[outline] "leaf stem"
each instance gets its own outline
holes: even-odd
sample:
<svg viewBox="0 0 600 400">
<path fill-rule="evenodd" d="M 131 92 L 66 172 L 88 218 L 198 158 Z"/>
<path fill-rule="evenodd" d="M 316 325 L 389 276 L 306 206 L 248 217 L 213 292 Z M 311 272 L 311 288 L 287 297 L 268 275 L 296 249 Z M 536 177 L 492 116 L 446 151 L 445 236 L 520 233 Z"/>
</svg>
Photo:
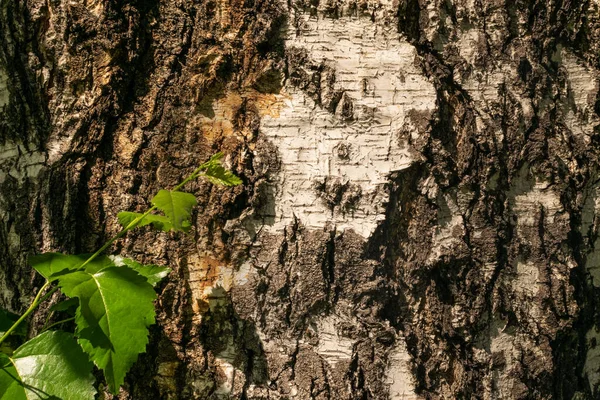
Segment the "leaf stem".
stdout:
<svg viewBox="0 0 600 400">
<path fill-rule="evenodd" d="M 194 170 L 187 178 L 186 178 L 180 183 L 171 190 L 176 191 L 177 191 L 187 183 L 190 181 L 195 179 L 205 174 L 200 174 L 201 170 L 207 168 L 203 165 Z"/>
<path fill-rule="evenodd" d="M 44 328 L 40 333 L 42 333 L 46 331 L 55 326 L 71 321 L 75 319 L 75 317 L 70 317 L 56 322 Z"/>
<path fill-rule="evenodd" d="M 80 270 L 93 260 L 105 250 L 109 247 L 117 240 L 126 234 L 129 230 L 133 228 L 144 218 L 157 208 L 154 206 L 149 209 L 143 214 L 139 216 L 132 221 L 115 236 L 108 241 L 100 248 L 85 261 L 78 269 Z"/>
<path fill-rule="evenodd" d="M 144 213 L 132 221 L 124 228 L 114 237 L 107 242 L 101 247 L 84 262 L 79 268 L 80 270 L 97 257 L 112 244 L 117 240 L 124 236 L 129 230 L 135 228 L 136 225 L 153 211 L 156 210 L 156 206 L 152 206 Z M 186 178 L 180 183 L 171 190 L 176 191 L 181 189 L 184 185 L 190 181 L 195 179 L 202 175 L 200 172 L 207 167 L 203 164 L 197 168 Z"/>
<path fill-rule="evenodd" d="M 144 213 L 136 218 L 132 221 L 115 236 L 108 241 L 85 261 L 78 269 L 83 269 L 86 265 L 92 261 L 105 250 L 109 247 L 117 240 L 122 237 L 131 229 L 137 226 L 137 224 L 158 207 L 153 206 Z M 194 170 L 191 174 L 180 183 L 171 190 L 177 191 L 187 183 L 192 180 L 197 178 L 201 176 L 200 172 L 207 167 L 204 164 Z"/>
<path fill-rule="evenodd" d="M 50 282 L 46 281 L 44 285 L 40 289 L 37 294 L 29 308 L 25 312 L 4 334 L 0 339 L 0 344 L 4 342 L 9 335 L 32 313 L 43 300 L 42 293 L 50 286 Z"/>
<path fill-rule="evenodd" d="M 40 299 L 39 303 L 41 303 L 50 297 L 57 291 L 59 290 L 59 287 L 54 287 Z"/>
</svg>

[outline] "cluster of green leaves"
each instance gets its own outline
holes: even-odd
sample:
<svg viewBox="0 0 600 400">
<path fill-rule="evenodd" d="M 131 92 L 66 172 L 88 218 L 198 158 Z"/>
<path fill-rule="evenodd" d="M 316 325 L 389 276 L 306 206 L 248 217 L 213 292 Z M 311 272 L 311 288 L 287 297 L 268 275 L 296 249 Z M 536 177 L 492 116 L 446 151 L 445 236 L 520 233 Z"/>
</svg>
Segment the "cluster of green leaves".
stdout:
<svg viewBox="0 0 600 400">
<path fill-rule="evenodd" d="M 161 190 L 151 201 L 153 206 L 144 213 L 122 212 L 117 215 L 123 230 L 93 254 L 71 255 L 47 253 L 31 257 L 29 261 L 33 268 L 45 278 L 46 282 L 37 294 L 28 310 L 20 317 L 0 309 L 0 400 L 64 399 L 75 400 L 93 399 L 95 395 L 92 363 L 103 372 L 110 392 L 116 393 L 124 382 L 126 374 L 148 344 L 148 327 L 155 323 L 154 301 L 157 297 L 154 287 L 169 274 L 170 268 L 153 265 L 142 265 L 133 260 L 115 256 L 105 256 L 100 254 L 129 230 L 148 225 L 163 231 L 189 231 L 192 208 L 198 203 L 193 195 L 178 190 L 186 183 L 199 177 L 204 177 L 212 183 L 229 186 L 241 184 L 241 180 L 221 165 L 222 154 L 219 153 L 200 166 L 187 178 L 172 190 Z M 26 339 L 27 331 L 23 322 L 39 305 L 59 289 L 68 299 L 51 307 L 50 312 L 71 313 L 71 317 L 48 326 L 37 336 L 19 346 L 19 342 Z M 51 329 L 71 320 L 75 321 L 75 332 L 67 332 Z M 159 209 L 164 215 L 152 213 Z"/>
</svg>

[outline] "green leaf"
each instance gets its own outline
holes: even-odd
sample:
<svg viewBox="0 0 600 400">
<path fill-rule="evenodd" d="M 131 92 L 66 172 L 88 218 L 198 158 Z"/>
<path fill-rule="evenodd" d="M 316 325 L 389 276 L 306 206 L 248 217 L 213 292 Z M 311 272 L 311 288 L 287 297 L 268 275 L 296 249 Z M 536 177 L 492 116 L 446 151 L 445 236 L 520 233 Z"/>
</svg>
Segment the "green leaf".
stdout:
<svg viewBox="0 0 600 400">
<path fill-rule="evenodd" d="M 4 335 L 5 332 L 19 319 L 19 315 L 10 312 L 2 309 L 0 309 L 0 336 Z M 12 335 L 27 336 L 27 326 L 25 323 L 21 323 L 16 330 L 12 332 Z"/>
<path fill-rule="evenodd" d="M 0 353 L 0 399 L 22 400 L 26 400 L 28 399 L 25 394 L 25 390 L 22 384 L 18 373 L 9 356 L 5 354 Z"/>
<path fill-rule="evenodd" d="M 43 254 L 29 257 L 29 262 L 32 266 L 32 267 L 49 281 L 52 281 L 57 279 L 59 275 L 75 270 L 76 270 L 88 259 L 89 255 L 67 255 L 59 253 L 45 253 Z"/>
<path fill-rule="evenodd" d="M 5 341 L 0 344 L 0 352 L 10 355 L 14 352 L 14 349 L 18 347 L 26 338 L 28 330 L 28 325 L 26 321 L 22 321 Z M 0 336 L 3 336 L 14 324 L 19 318 L 19 316 L 8 311 L 0 309 Z"/>
<path fill-rule="evenodd" d="M 187 232 L 191 226 L 190 222 L 191 210 L 197 203 L 195 196 L 188 193 L 176 191 L 160 190 L 155 197 L 151 200 L 152 204 L 165 213 L 166 216 L 170 221 L 174 230 L 182 230 Z"/>
<path fill-rule="evenodd" d="M 172 225 L 170 221 L 167 217 L 161 215 L 149 214 L 137 223 L 134 227 L 140 227 L 145 226 L 151 224 L 156 229 L 166 232 L 172 230 Z M 117 216 L 120 223 L 124 228 L 129 226 L 129 224 L 139 217 L 144 214 L 132 212 L 120 212 Z"/>
<path fill-rule="evenodd" d="M 241 184 L 242 180 L 230 171 L 226 169 L 218 162 L 214 162 L 212 163 L 209 161 L 207 168 L 204 173 L 206 178 L 212 183 L 227 186 L 235 186 Z"/>
<path fill-rule="evenodd" d="M 94 379 L 91 373 L 92 365 L 71 334 L 60 331 L 52 331 L 43 333 L 19 347 L 11 357 L 0 353 L 0 398 L 8 400 L 65 399 L 72 400 L 91 400 L 95 398 Z"/>
<path fill-rule="evenodd" d="M 130 268 L 113 266 L 97 270 L 93 266 L 88 269 L 60 276 L 59 285 L 66 296 L 79 298 L 80 306 L 77 310 L 75 321 L 77 325 L 76 334 L 79 344 L 97 366 L 103 370 L 110 389 L 113 393 L 117 392 L 127 372 L 137 359 L 139 354 L 145 351 L 148 340 L 148 327 L 155 322 L 154 302 L 156 295 L 152 287 L 145 278 Z"/>
<path fill-rule="evenodd" d="M 33 267 L 37 271 L 49 281 L 57 280 L 60 276 L 79 271 L 81 266 L 88 260 L 91 254 L 70 255 L 66 255 L 59 253 L 45 253 L 40 255 L 30 257 L 29 262 Z M 85 270 L 94 272 L 115 265 L 108 256 L 98 256 L 85 265 Z"/>
<path fill-rule="evenodd" d="M 139 263 L 134 260 L 118 256 L 112 257 L 114 264 L 118 266 L 125 265 L 130 268 L 134 270 L 147 279 L 148 283 L 149 283 L 153 286 L 155 286 L 170 273 L 171 269 L 167 267 L 165 267 L 154 265 L 144 265 Z"/>
</svg>

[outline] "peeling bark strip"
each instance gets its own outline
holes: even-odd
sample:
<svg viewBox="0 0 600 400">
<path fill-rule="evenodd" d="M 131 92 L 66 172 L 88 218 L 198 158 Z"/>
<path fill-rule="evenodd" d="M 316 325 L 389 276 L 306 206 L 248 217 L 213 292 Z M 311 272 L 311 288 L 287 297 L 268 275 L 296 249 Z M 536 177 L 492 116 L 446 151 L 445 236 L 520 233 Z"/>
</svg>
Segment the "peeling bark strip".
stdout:
<svg viewBox="0 0 600 400">
<path fill-rule="evenodd" d="M 150 263 L 168 264 L 174 271 L 160 289 L 159 316 L 148 351 L 134 368 L 118 399 L 600 399 L 600 189 L 600 3 L 596 1 L 465 1 L 461 0 L 339 1 L 158 1 L 87 2 L 0 0 L 0 303 L 19 312 L 41 282 L 24 263 L 28 254 L 44 251 L 85 252 L 95 248 L 118 229 L 116 211 L 141 209 L 156 189 L 171 185 L 219 149 L 227 154 L 227 162 L 245 181 L 245 188 L 222 189 L 198 182 L 193 189 L 201 205 L 193 235 L 144 231 L 115 245 L 114 251 Z"/>
</svg>

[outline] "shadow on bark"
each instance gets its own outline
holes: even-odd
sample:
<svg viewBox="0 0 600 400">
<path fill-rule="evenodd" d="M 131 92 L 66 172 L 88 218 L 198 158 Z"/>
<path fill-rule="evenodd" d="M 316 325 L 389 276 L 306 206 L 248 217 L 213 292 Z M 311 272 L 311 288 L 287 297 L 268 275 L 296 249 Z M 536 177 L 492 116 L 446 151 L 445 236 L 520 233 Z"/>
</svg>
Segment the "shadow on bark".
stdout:
<svg viewBox="0 0 600 400">
<path fill-rule="evenodd" d="M 204 314 L 200 327 L 200 341 L 206 352 L 212 352 L 215 357 L 230 364 L 245 374 L 245 388 L 252 384 L 264 384 L 268 382 L 268 376 L 267 363 L 261 340 L 258 335 L 255 323 L 249 320 L 243 319 L 235 312 L 231 299 L 223 287 L 218 286 L 212 289 L 208 297 L 209 310 Z"/>
</svg>

